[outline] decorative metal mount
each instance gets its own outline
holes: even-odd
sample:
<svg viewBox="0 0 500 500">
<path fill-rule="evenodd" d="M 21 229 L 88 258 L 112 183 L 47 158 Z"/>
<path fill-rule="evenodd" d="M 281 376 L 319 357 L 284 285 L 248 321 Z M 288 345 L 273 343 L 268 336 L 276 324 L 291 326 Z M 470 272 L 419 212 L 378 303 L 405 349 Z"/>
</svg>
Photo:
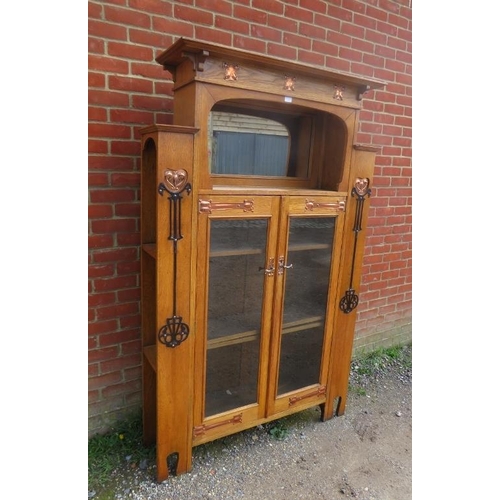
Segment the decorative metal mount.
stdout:
<svg viewBox="0 0 500 500">
<path fill-rule="evenodd" d="M 305 205 L 305 209 L 313 212 L 314 208 L 323 208 L 341 211 L 345 211 L 345 203 L 344 201 L 332 202 L 330 203 L 316 202 L 312 200 L 308 200 L 306 199 Z"/>
<path fill-rule="evenodd" d="M 345 292 L 344 296 L 340 302 L 340 308 L 346 315 L 356 308 L 359 302 L 359 296 L 356 294 L 354 289 L 350 288 Z"/>
<path fill-rule="evenodd" d="M 224 80 L 227 80 L 234 81 L 238 80 L 237 73 L 237 69 L 238 71 L 239 67 L 240 66 L 236 65 L 229 64 L 225 62 L 222 65 L 225 71 Z"/>
<path fill-rule="evenodd" d="M 345 89 L 345 87 L 340 85 L 335 85 L 334 96 L 333 96 L 335 100 L 343 100 L 343 93 Z"/>
<path fill-rule="evenodd" d="M 291 91 L 295 91 L 295 87 L 294 86 L 296 79 L 295 77 L 290 77 L 292 76 L 285 75 L 284 79 L 285 79 L 284 85 L 283 89 L 286 90 Z"/>
<path fill-rule="evenodd" d="M 290 397 L 289 400 L 289 406 L 291 406 L 304 399 L 312 397 L 317 397 L 326 394 L 326 386 L 320 386 L 317 388 L 312 392 L 299 396 Z"/>
<path fill-rule="evenodd" d="M 184 319 L 180 316 L 175 315 L 167 319 L 164 326 L 159 330 L 158 336 L 160 342 L 171 348 L 176 347 L 182 343 L 188 337 L 189 333 L 189 326 L 181 320 Z"/>
<path fill-rule="evenodd" d="M 349 288 L 341 299 L 339 307 L 346 315 L 356 308 L 359 302 L 359 297 L 353 288 L 353 282 L 354 268 L 356 253 L 358 237 L 359 232 L 362 230 L 362 219 L 364 202 L 366 196 L 371 197 L 371 190 L 369 187 L 369 178 L 357 178 L 351 192 L 351 196 L 356 196 L 356 208 L 354 225 L 353 229 L 355 236 L 351 269 L 350 283 Z"/>
<path fill-rule="evenodd" d="M 333 97 L 335 100 L 339 100 L 342 101 L 343 99 L 343 94 L 345 90 L 345 86 L 336 84 L 334 86 L 334 92 Z M 372 88 L 368 85 L 360 85 L 357 89 L 356 94 L 356 99 L 359 101 L 363 100 L 362 99 L 364 94 L 370 90 Z"/>
<path fill-rule="evenodd" d="M 237 209 L 241 209 L 245 212 L 254 211 L 254 204 L 253 200 L 245 200 L 242 202 L 227 203 L 223 202 L 212 202 L 212 200 L 202 200 L 200 198 L 198 203 L 199 209 L 199 213 L 206 213 L 211 214 L 213 210 L 222 210 Z"/>
<path fill-rule="evenodd" d="M 242 421 L 243 414 L 241 413 L 232 417 L 232 418 L 215 423 L 206 425 L 204 424 L 193 428 L 193 437 L 204 435 L 208 430 L 229 424 L 234 424 L 241 423 Z"/>
<path fill-rule="evenodd" d="M 182 317 L 177 315 L 176 310 L 177 267 L 177 242 L 183 238 L 181 230 L 181 203 L 182 197 L 181 195 L 185 190 L 189 196 L 192 188 L 190 183 L 188 183 L 188 174 L 184 169 L 174 170 L 166 169 L 164 173 L 164 182 L 159 183 L 158 190 L 161 197 L 166 190 L 170 195 L 169 199 L 170 203 L 170 234 L 168 239 L 173 242 L 173 313 L 172 317 L 166 319 L 165 325 L 159 330 L 158 335 L 159 341 L 169 347 L 175 347 L 181 344 L 189 336 L 189 326 L 182 321 Z"/>
</svg>

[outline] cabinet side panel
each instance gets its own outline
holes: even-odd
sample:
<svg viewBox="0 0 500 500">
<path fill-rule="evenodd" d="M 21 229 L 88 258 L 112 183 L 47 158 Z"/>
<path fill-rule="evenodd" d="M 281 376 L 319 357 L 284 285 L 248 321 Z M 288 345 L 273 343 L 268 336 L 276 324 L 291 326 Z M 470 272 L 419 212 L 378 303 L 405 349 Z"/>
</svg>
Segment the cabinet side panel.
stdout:
<svg viewBox="0 0 500 500">
<path fill-rule="evenodd" d="M 331 384 L 329 386 L 327 400 L 328 404 L 324 408 L 323 419 L 332 418 L 334 409 L 338 415 L 342 415 L 345 409 L 348 387 L 353 341 L 357 310 L 357 304 L 355 300 L 359 298 L 359 288 L 360 284 L 365 241 L 366 225 L 369 207 L 369 195 L 362 190 L 372 183 L 375 156 L 375 150 L 359 150 L 353 149 L 352 166 L 349 181 L 350 194 L 347 198 L 345 224 L 338 292 L 337 309 L 335 316 L 330 373 Z M 337 408 L 332 407 L 337 400 Z"/>
<path fill-rule="evenodd" d="M 157 300 L 158 304 L 157 333 L 166 326 L 168 319 L 179 317 L 190 330 L 186 339 L 177 347 L 170 347 L 157 340 L 157 470 L 158 480 L 162 481 L 170 474 L 184 473 L 191 469 L 192 437 L 192 411 L 194 334 L 191 330 L 193 323 L 190 305 L 190 297 L 192 289 L 191 276 L 192 240 L 191 222 L 193 198 L 187 190 L 183 190 L 173 196 L 170 192 L 164 192 L 162 196 L 158 195 L 157 226 L 158 239 L 157 244 Z M 193 133 L 184 133 L 162 132 L 159 137 L 158 156 L 158 184 L 163 183 L 170 190 L 176 191 L 174 186 L 180 187 L 180 173 L 187 175 L 187 183 L 191 182 L 193 167 Z"/>
<path fill-rule="evenodd" d="M 191 232 L 192 200 L 189 189 L 182 189 L 185 177 L 188 184 L 191 179 L 193 170 L 193 138 L 196 130 L 187 127 L 153 126 L 143 131 L 143 151 L 141 171 L 141 236 L 142 250 L 141 281 L 142 297 L 141 304 L 143 349 L 143 413 L 145 442 L 151 443 L 156 437 L 157 453 L 157 477 L 160 482 L 172 474 L 187 472 L 191 468 L 192 438 L 193 346 L 195 335 L 188 335 L 185 341 L 176 347 L 170 347 L 159 341 L 159 332 L 166 327 L 169 319 L 180 317 L 189 326 L 192 322 L 190 306 L 192 242 Z"/>
</svg>

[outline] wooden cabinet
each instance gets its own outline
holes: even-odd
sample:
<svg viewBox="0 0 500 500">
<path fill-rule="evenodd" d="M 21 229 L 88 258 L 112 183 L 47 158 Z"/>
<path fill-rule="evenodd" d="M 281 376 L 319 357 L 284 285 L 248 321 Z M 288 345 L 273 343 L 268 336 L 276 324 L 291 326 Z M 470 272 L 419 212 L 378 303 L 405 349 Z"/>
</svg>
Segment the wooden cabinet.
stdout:
<svg viewBox="0 0 500 500">
<path fill-rule="evenodd" d="M 192 447 L 319 404 L 323 420 L 342 414 L 345 407 L 363 248 L 375 148 L 354 142 L 362 95 L 367 89 L 380 87 L 384 83 L 189 40 L 181 39 L 157 58 L 174 78 L 174 125 L 153 125 L 142 130 L 142 186 L 141 190 L 143 387 L 144 435 L 146 443 L 156 443 L 158 480 L 191 470 Z"/>
</svg>

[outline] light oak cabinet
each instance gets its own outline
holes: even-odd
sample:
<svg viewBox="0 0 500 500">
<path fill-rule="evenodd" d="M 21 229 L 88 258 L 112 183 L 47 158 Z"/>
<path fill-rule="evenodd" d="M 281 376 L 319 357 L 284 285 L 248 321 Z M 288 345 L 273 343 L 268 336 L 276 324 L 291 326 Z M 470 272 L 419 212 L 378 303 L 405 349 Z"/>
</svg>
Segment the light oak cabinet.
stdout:
<svg viewBox="0 0 500 500">
<path fill-rule="evenodd" d="M 141 244 L 144 442 L 157 444 L 157 480 L 191 470 L 192 447 L 319 404 L 323 420 L 344 413 L 364 244 L 364 236 L 376 148 L 356 143 L 355 136 L 362 95 L 368 89 L 381 87 L 383 82 L 296 64 L 210 44 L 181 39 L 156 58 L 174 77 L 174 125 L 153 125 L 142 130 Z"/>
</svg>

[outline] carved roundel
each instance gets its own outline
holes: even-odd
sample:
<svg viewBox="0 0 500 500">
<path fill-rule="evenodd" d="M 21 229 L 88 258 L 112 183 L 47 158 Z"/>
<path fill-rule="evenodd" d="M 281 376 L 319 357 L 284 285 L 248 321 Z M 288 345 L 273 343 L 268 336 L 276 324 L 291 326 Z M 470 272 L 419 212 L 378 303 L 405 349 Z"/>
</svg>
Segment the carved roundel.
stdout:
<svg viewBox="0 0 500 500">
<path fill-rule="evenodd" d="M 183 169 L 175 170 L 167 169 L 164 173 L 164 178 L 166 186 L 168 191 L 172 193 L 177 193 L 182 191 L 186 185 L 188 180 L 188 176 L 187 172 Z"/>
</svg>

